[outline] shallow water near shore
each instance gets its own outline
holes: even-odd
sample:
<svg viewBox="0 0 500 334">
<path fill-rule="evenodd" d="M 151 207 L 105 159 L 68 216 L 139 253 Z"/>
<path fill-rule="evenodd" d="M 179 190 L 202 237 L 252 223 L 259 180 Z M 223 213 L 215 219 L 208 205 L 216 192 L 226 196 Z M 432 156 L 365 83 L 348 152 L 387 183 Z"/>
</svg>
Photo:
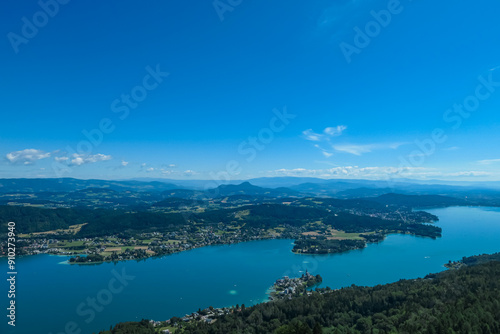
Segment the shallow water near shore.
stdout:
<svg viewBox="0 0 500 334">
<path fill-rule="evenodd" d="M 144 260 L 86 266 L 61 264 L 69 257 L 42 255 L 17 258 L 16 305 L 16 328 L 8 327 L 6 315 L 8 285 L 5 279 L 0 283 L 5 316 L 0 327 L 2 333 L 16 334 L 35 333 L 70 333 L 67 328 L 81 329 L 81 334 L 97 332 L 123 321 L 138 321 L 144 318 L 158 320 L 165 320 L 173 316 L 181 316 L 209 306 L 219 307 L 243 304 L 247 306 L 267 300 L 266 293 L 275 280 L 285 275 L 297 276 L 308 270 L 313 274 L 320 274 L 323 278 L 322 286 L 337 288 L 352 285 L 375 285 L 396 281 L 400 279 L 422 277 L 429 273 L 445 270 L 443 264 L 451 260 L 458 260 L 466 256 L 500 251 L 500 208 L 452 207 L 426 210 L 438 216 L 441 220 L 436 224 L 443 228 L 443 237 L 435 240 L 407 235 L 389 235 L 382 243 L 369 245 L 364 249 L 351 251 L 343 254 L 314 256 L 292 254 L 293 240 L 269 240 L 248 242 L 232 245 L 204 247 L 172 255 Z M 7 258 L 0 258 L 0 265 L 7 273 Z"/>
</svg>

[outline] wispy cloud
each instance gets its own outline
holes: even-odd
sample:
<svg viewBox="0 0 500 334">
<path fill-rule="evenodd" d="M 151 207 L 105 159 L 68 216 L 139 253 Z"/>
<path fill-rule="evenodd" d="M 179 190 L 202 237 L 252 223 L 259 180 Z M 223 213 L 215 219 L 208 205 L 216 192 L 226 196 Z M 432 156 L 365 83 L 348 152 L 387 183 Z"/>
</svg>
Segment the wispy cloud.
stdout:
<svg viewBox="0 0 500 334">
<path fill-rule="evenodd" d="M 500 159 L 487 159 L 485 160 L 481 160 L 477 161 L 477 163 L 485 165 L 495 164 L 496 163 L 500 163 Z"/>
<path fill-rule="evenodd" d="M 311 141 L 321 141 L 323 136 L 320 134 L 315 133 L 311 130 L 313 129 L 307 129 L 309 130 L 305 130 L 301 133 L 303 133 L 305 139 Z"/>
<path fill-rule="evenodd" d="M 362 144 L 343 144 L 333 145 L 333 148 L 337 151 L 351 154 L 360 156 L 362 154 L 371 152 L 375 150 L 397 149 L 401 146 L 409 143 L 403 142 L 394 142 L 392 143 L 384 143 Z"/>
<path fill-rule="evenodd" d="M 322 154 L 327 158 L 328 158 L 330 157 L 334 154 L 325 150 L 322 150 Z"/>
<path fill-rule="evenodd" d="M 364 154 L 362 153 L 367 153 L 372 151 L 374 149 L 374 145 L 360 145 L 348 144 L 345 144 L 341 145 L 334 145 L 333 148 L 337 151 L 353 154 L 358 156 Z"/>
<path fill-rule="evenodd" d="M 347 128 L 348 127 L 343 125 L 339 125 L 335 127 L 326 127 L 323 131 L 323 133 L 316 133 L 310 129 L 305 130 L 302 132 L 305 139 L 311 141 L 326 141 L 330 140 L 332 137 L 337 137 L 341 135 Z"/>
<path fill-rule="evenodd" d="M 500 69 L 500 65 L 494 67 L 488 70 L 491 72 L 493 72 L 499 69 Z"/>
<path fill-rule="evenodd" d="M 370 167 L 348 166 L 339 166 L 337 167 L 322 169 L 305 169 L 301 168 L 291 169 L 280 169 L 268 172 L 274 176 L 304 176 L 326 178 L 357 178 L 380 179 L 386 178 L 392 175 L 406 175 L 411 172 L 422 172 L 427 169 L 420 167 L 407 167 L 403 168 L 391 167 Z"/>
<path fill-rule="evenodd" d="M 323 155 L 327 158 L 331 157 L 335 151 L 340 152 L 347 153 L 359 156 L 365 153 L 371 152 L 375 150 L 392 149 L 396 149 L 403 145 L 408 144 L 407 142 L 374 143 L 367 144 L 339 143 L 334 143 L 333 139 L 344 134 L 345 130 L 347 130 L 347 126 L 343 125 L 339 125 L 334 127 L 327 127 L 320 133 L 315 132 L 311 129 L 304 130 L 302 133 L 304 139 L 310 141 L 319 142 L 313 146 L 320 150 Z"/>
<path fill-rule="evenodd" d="M 394 142 L 390 143 L 385 143 L 376 145 L 374 146 L 379 147 L 382 149 L 386 148 L 387 147 L 391 149 L 397 149 L 402 146 L 404 145 L 411 144 L 408 142 Z"/>
<path fill-rule="evenodd" d="M 327 158 L 331 157 L 333 154 L 332 152 L 321 147 L 320 145 L 316 144 L 314 146 L 321 151 L 323 155 Z"/>
<path fill-rule="evenodd" d="M 6 155 L 6 159 L 13 164 L 20 164 L 29 165 L 33 164 L 38 160 L 39 160 L 51 157 L 51 153 L 36 149 L 23 149 L 25 150 L 11 152 Z"/>
<path fill-rule="evenodd" d="M 317 133 L 310 129 L 305 130 L 302 132 L 303 138 L 309 141 L 321 142 L 325 143 L 328 147 L 332 147 L 332 140 L 333 138 L 341 136 L 348 126 L 342 125 L 338 125 L 333 127 L 326 127 L 321 133 Z M 313 145 L 321 151 L 323 155 L 327 158 L 332 157 L 333 153 L 331 149 L 327 149 L 323 147 L 318 144 Z"/>
<path fill-rule="evenodd" d="M 121 162 L 121 166 L 126 167 L 129 163 L 129 162 L 122 160 Z"/>
<path fill-rule="evenodd" d="M 388 166 L 374 167 L 344 166 L 337 167 L 322 169 L 306 169 L 302 168 L 288 169 L 279 169 L 266 172 L 267 176 L 295 176 L 308 177 L 331 178 L 358 178 L 380 180 L 391 178 L 410 178 L 421 179 L 440 178 L 475 177 L 488 176 L 492 174 L 482 171 L 469 171 L 447 172 L 441 171 L 433 168 L 415 167 L 392 167 Z"/>
</svg>

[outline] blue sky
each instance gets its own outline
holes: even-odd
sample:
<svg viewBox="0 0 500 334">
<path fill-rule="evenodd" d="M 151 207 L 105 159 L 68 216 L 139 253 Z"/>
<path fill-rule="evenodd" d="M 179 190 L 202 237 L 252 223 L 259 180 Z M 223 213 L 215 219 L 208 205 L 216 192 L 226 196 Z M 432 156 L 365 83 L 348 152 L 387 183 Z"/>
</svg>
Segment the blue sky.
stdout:
<svg viewBox="0 0 500 334">
<path fill-rule="evenodd" d="M 244 0 L 119 2 L 50 0 L 39 1 L 5 1 L 0 4 L 2 120 L 0 127 L 0 177 L 67 177 L 117 179 L 143 177 L 183 179 L 244 178 L 267 176 L 302 176 L 382 179 L 388 176 L 424 179 L 500 180 L 498 147 L 500 136 L 500 28 L 497 17 L 500 7 L 499 1 L 463 2 L 419 0 L 385 1 L 309 1 L 305 2 Z"/>
</svg>

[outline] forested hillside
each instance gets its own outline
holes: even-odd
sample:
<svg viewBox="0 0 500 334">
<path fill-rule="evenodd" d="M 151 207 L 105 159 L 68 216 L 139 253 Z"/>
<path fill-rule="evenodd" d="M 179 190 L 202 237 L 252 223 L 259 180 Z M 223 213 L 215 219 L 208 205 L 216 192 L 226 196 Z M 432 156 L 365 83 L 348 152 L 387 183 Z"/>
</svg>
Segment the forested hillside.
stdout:
<svg viewBox="0 0 500 334">
<path fill-rule="evenodd" d="M 82 210 L 74 209 L 43 209 L 32 207 L 10 206 L 0 206 L 0 227 L 4 226 L 10 221 L 15 221 L 17 230 L 22 233 L 40 232 L 58 229 L 68 228 L 71 225 L 80 224 L 86 222 L 86 220 L 92 218 L 97 211 Z"/>
</svg>

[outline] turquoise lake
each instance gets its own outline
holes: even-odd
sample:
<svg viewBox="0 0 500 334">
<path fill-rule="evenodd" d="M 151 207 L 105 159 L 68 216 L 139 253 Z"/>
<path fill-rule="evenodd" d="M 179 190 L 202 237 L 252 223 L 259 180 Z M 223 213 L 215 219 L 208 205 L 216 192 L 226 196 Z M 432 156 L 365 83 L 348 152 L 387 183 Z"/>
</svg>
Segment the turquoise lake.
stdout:
<svg viewBox="0 0 500 334">
<path fill-rule="evenodd" d="M 285 275 L 298 276 L 307 269 L 314 274 L 321 274 L 324 280 L 322 285 L 334 288 L 356 285 L 375 285 L 396 281 L 400 279 L 422 277 L 429 273 L 442 271 L 444 263 L 467 256 L 500 251 L 500 208 L 451 207 L 426 210 L 438 216 L 440 220 L 437 225 L 443 228 L 443 237 L 435 240 L 405 235 L 390 235 L 380 244 L 371 244 L 367 248 L 342 254 L 316 256 L 292 254 L 293 240 L 270 240 L 249 242 L 233 245 L 206 247 L 168 256 L 141 261 L 78 266 L 63 264 L 67 257 L 41 255 L 18 258 L 17 265 L 18 270 L 16 293 L 17 316 L 15 329 L 7 325 L 6 311 L 8 286 L 6 280 L 2 279 L 0 286 L 3 313 L 0 333 L 18 334 L 37 333 L 90 333 L 105 329 L 119 322 L 146 319 L 164 320 L 174 316 L 181 316 L 209 306 L 220 307 L 241 304 L 249 305 L 267 300 L 266 292 L 275 280 Z M 88 300 L 99 296 L 107 304 L 90 320 Z M 119 281 L 115 280 L 113 270 L 133 277 L 121 290 Z M 7 258 L 0 258 L 0 266 L 6 278 Z M 69 332 L 64 328 L 71 321 Z M 114 292 L 110 292 L 110 280 Z"/>
</svg>

